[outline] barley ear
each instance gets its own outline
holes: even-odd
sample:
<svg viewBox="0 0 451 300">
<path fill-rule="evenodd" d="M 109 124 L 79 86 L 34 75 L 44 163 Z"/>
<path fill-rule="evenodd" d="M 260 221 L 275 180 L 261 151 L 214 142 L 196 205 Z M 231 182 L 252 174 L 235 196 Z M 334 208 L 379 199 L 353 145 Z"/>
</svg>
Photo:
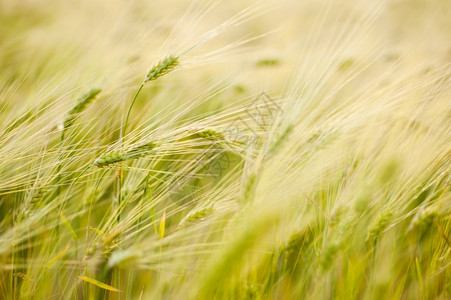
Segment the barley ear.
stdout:
<svg viewBox="0 0 451 300">
<path fill-rule="evenodd" d="M 367 241 L 371 240 L 372 238 L 376 238 L 386 229 L 390 222 L 390 220 L 393 214 L 392 211 L 388 210 L 384 212 L 377 218 L 377 219 L 368 232 L 367 239 Z"/>
<path fill-rule="evenodd" d="M 292 125 L 288 125 L 280 134 L 278 134 L 273 142 L 270 146 L 268 152 L 268 154 L 274 154 L 277 150 L 283 143 L 293 131 L 293 127 Z"/>
<path fill-rule="evenodd" d="M 220 141 L 225 139 L 224 135 L 220 132 L 210 129 L 205 129 L 207 130 L 203 130 L 196 133 L 196 135 L 202 138 L 207 139 L 213 141 Z"/>
<path fill-rule="evenodd" d="M 91 89 L 91 90 L 80 98 L 76 106 L 73 107 L 68 113 L 66 118 L 63 123 L 63 128 L 65 129 L 71 126 L 73 123 L 77 115 L 85 110 L 90 103 L 94 100 L 101 91 L 101 89 Z"/>
<path fill-rule="evenodd" d="M 408 231 L 411 231 L 416 229 L 420 231 L 421 232 L 425 231 L 433 222 L 434 219 L 438 216 L 438 212 L 436 207 L 430 207 L 426 208 L 422 208 L 420 209 L 412 220 L 408 229 Z"/>
<path fill-rule="evenodd" d="M 322 255 L 320 262 L 320 266 L 323 271 L 326 271 L 330 269 L 338 251 L 340 247 L 340 243 L 336 241 L 332 242 L 328 242 L 322 254 Z"/>
<path fill-rule="evenodd" d="M 144 80 L 144 84 L 146 82 L 155 80 L 165 75 L 174 69 L 179 63 L 179 57 L 177 56 L 170 55 L 151 68 L 148 72 Z"/>
<path fill-rule="evenodd" d="M 126 151 L 122 151 L 116 150 L 108 152 L 102 155 L 94 161 L 93 165 L 100 167 L 105 167 L 117 163 L 125 161 L 137 159 L 145 156 L 152 152 L 157 146 L 157 144 L 153 142 L 148 142 L 130 148 Z"/>
<path fill-rule="evenodd" d="M 242 196 L 242 202 L 245 203 L 252 201 L 255 195 L 255 191 L 257 183 L 258 177 L 257 179 L 257 175 L 255 172 L 251 172 L 253 173 L 250 173 L 245 184 L 244 189 Z"/>
<path fill-rule="evenodd" d="M 205 208 L 189 213 L 187 216 L 180 221 L 179 226 L 183 226 L 187 224 L 194 223 L 201 221 L 205 219 L 209 216 L 214 212 L 214 208 L 212 207 L 205 207 Z"/>
</svg>

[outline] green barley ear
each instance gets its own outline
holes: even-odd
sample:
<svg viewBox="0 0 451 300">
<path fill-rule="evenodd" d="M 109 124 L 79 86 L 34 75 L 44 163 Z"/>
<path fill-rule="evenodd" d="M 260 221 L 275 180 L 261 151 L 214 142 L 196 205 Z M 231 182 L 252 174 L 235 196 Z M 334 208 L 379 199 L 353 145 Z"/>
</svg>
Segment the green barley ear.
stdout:
<svg viewBox="0 0 451 300">
<path fill-rule="evenodd" d="M 275 140 L 273 142 L 270 146 L 268 152 L 268 154 L 272 154 L 277 150 L 275 149 L 279 148 L 292 132 L 293 131 L 293 127 L 292 125 L 288 125 L 280 134 L 276 136 Z"/>
<path fill-rule="evenodd" d="M 148 72 L 144 80 L 144 84 L 146 82 L 155 80 L 165 75 L 174 69 L 179 63 L 179 57 L 170 55 L 151 68 Z"/>
<path fill-rule="evenodd" d="M 125 153 L 129 158 L 130 159 L 134 159 L 142 157 L 148 154 L 158 146 L 158 144 L 154 142 L 149 142 L 145 143 L 139 144 L 136 146 L 132 147 L 125 152 Z"/>
<path fill-rule="evenodd" d="M 132 147 L 125 151 L 121 151 L 117 150 L 111 151 L 104 154 L 95 160 L 93 164 L 98 167 L 105 167 L 117 163 L 129 160 L 137 159 L 145 156 L 152 152 L 157 146 L 157 144 L 153 142 L 149 142 L 136 146 Z"/>
<path fill-rule="evenodd" d="M 255 195 L 255 190 L 257 182 L 257 175 L 255 172 L 251 172 L 253 173 L 250 173 L 245 184 L 243 193 L 242 198 L 242 202 L 245 203 L 251 202 Z"/>
<path fill-rule="evenodd" d="M 417 229 L 421 232 L 425 231 L 433 222 L 434 219 L 438 216 L 438 212 L 436 207 L 430 207 L 426 208 L 420 209 L 412 220 L 408 229 L 408 231 L 413 231 L 411 230 Z"/>
<path fill-rule="evenodd" d="M 63 123 L 63 128 L 65 129 L 72 125 L 76 117 L 76 115 L 80 113 L 85 110 L 90 103 L 94 100 L 101 91 L 101 89 L 91 89 L 91 90 L 80 98 L 76 106 L 74 107 L 69 111 L 67 116 Z"/>
<path fill-rule="evenodd" d="M 339 206 L 335 207 L 331 213 L 330 219 L 330 223 L 329 225 L 330 227 L 334 227 L 338 225 L 342 219 L 346 212 L 346 208 L 342 205 L 337 205 Z"/>
<path fill-rule="evenodd" d="M 330 269 L 338 251 L 340 248 L 340 243 L 336 241 L 332 242 L 328 242 L 323 252 L 320 262 L 320 266 L 323 271 L 326 271 Z"/>
<path fill-rule="evenodd" d="M 320 256 L 319 264 L 321 269 L 325 271 L 329 270 L 333 264 L 336 258 L 338 253 L 342 248 L 345 244 L 343 238 L 344 234 L 349 230 L 351 224 L 350 219 L 344 219 L 346 216 L 343 215 L 337 219 L 337 223 L 335 227 L 330 231 L 328 237 L 324 240 L 324 244 Z M 338 212 L 339 210 L 341 215 L 346 212 L 344 206 L 339 206 Z"/>
<path fill-rule="evenodd" d="M 376 238 L 386 229 L 390 222 L 390 220 L 393 214 L 393 212 L 389 210 L 387 210 L 380 215 L 376 221 L 372 226 L 368 232 L 367 239 L 369 242 L 372 238 Z"/>
<path fill-rule="evenodd" d="M 223 140 L 225 139 L 224 135 L 220 132 L 214 130 L 208 129 L 196 133 L 196 135 L 202 138 L 203 138 L 214 141 Z"/>
<path fill-rule="evenodd" d="M 306 229 L 292 234 L 287 242 L 283 247 L 282 251 L 288 256 L 295 254 L 300 251 L 300 250 L 306 243 L 310 242 L 310 237 L 308 229 Z"/>
<path fill-rule="evenodd" d="M 125 160 L 124 154 L 120 152 L 122 151 L 111 151 L 106 153 L 102 155 L 94 161 L 94 165 L 98 167 L 102 167 L 107 166 L 111 164 L 117 163 Z"/>
<path fill-rule="evenodd" d="M 179 226 L 183 226 L 189 224 L 195 223 L 203 220 L 209 216 L 214 212 L 214 208 L 212 207 L 207 207 L 193 212 L 189 214 L 184 218 L 180 221 Z"/>
</svg>

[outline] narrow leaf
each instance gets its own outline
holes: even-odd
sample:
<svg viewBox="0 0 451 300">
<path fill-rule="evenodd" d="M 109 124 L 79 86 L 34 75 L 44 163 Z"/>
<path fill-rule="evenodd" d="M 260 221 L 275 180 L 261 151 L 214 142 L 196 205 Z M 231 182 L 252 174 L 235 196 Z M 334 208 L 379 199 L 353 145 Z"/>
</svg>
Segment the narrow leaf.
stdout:
<svg viewBox="0 0 451 300">
<path fill-rule="evenodd" d="M 63 257 L 70 247 L 71 245 L 71 243 L 69 243 L 65 248 L 54 257 L 47 263 L 47 269 L 49 269 L 54 265 L 56 261 Z"/>
<path fill-rule="evenodd" d="M 420 286 L 420 292 L 423 292 L 424 289 L 423 284 L 423 280 L 421 272 L 421 269 L 419 264 L 418 257 L 416 257 L 416 268 L 418 279 Z"/>
<path fill-rule="evenodd" d="M 164 238 L 165 230 L 165 223 L 166 215 L 166 211 L 164 211 L 163 214 L 160 224 L 159 228 L 160 230 L 160 239 L 163 239 Z"/>
<path fill-rule="evenodd" d="M 20 272 L 16 272 L 18 273 L 14 273 L 14 276 L 18 277 L 25 281 L 30 281 L 30 282 L 34 280 L 32 279 L 25 274 Z"/>
<path fill-rule="evenodd" d="M 60 219 L 64 222 L 63 223 L 69 231 L 73 237 L 74 240 L 77 240 L 78 238 L 78 237 L 75 231 L 66 217 L 61 213 L 60 215 Z"/>
<path fill-rule="evenodd" d="M 115 292 L 119 292 L 121 291 L 111 286 L 104 283 L 98 281 L 94 279 L 84 276 L 76 276 L 80 279 L 86 282 L 90 283 L 99 287 L 103 289 Z"/>
<path fill-rule="evenodd" d="M 104 235 L 104 233 L 100 230 L 97 228 L 90 226 L 88 226 L 88 229 L 95 232 L 96 233 L 103 237 Z"/>
</svg>

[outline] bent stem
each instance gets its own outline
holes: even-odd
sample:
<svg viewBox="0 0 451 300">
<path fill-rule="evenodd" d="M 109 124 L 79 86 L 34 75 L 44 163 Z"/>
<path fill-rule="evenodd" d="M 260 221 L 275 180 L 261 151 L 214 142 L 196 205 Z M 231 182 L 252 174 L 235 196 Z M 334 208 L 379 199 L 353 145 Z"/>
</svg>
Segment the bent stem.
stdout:
<svg viewBox="0 0 451 300">
<path fill-rule="evenodd" d="M 129 107 L 124 124 L 122 128 L 121 135 L 121 140 L 125 135 L 129 118 L 132 108 L 133 107 L 136 100 L 138 96 L 144 85 L 144 81 L 140 86 L 135 95 Z"/>
<path fill-rule="evenodd" d="M 122 140 L 126 133 L 127 126 L 131 111 L 137 98 L 143 87 L 145 82 L 143 82 L 138 89 L 128 109 L 128 110 L 125 121 L 122 127 L 120 138 L 120 143 L 122 148 Z M 121 181 L 123 173 L 122 167 L 122 163 L 120 163 L 117 170 L 117 206 L 120 207 L 121 203 L 121 192 L 122 186 Z M 117 219 L 118 224 L 120 221 L 120 214 L 118 214 Z"/>
</svg>

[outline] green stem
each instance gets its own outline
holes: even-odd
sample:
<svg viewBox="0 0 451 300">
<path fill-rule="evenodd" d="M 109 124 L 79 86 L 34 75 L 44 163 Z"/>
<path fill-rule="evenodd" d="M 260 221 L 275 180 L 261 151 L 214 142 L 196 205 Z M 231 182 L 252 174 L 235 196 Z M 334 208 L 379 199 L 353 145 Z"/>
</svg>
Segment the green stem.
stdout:
<svg viewBox="0 0 451 300">
<path fill-rule="evenodd" d="M 135 95 L 132 101 L 132 102 L 129 107 L 124 124 L 122 128 L 121 137 L 125 136 L 128 122 L 131 111 L 134 104 L 138 96 L 144 85 L 144 81 L 140 86 Z"/>
<path fill-rule="evenodd" d="M 57 168 L 57 195 L 61 194 L 60 193 L 61 173 L 60 175 L 61 169 L 61 162 L 59 162 Z M 65 129 L 63 129 L 60 139 L 59 148 L 60 146 L 60 154 L 59 156 L 61 160 L 62 158 L 62 156 L 61 151 L 65 136 Z"/>
<path fill-rule="evenodd" d="M 120 142 L 122 148 L 122 140 L 126 133 L 126 131 L 131 111 L 138 96 L 144 85 L 144 81 L 138 89 L 129 107 L 124 124 L 123 124 L 120 137 Z M 121 163 L 118 169 L 117 183 L 118 189 L 118 196 L 117 194 L 118 200 L 118 207 L 120 207 L 121 201 L 121 183 L 122 167 L 122 163 Z M 118 215 L 117 220 L 119 224 L 120 219 L 120 215 Z"/>
</svg>

